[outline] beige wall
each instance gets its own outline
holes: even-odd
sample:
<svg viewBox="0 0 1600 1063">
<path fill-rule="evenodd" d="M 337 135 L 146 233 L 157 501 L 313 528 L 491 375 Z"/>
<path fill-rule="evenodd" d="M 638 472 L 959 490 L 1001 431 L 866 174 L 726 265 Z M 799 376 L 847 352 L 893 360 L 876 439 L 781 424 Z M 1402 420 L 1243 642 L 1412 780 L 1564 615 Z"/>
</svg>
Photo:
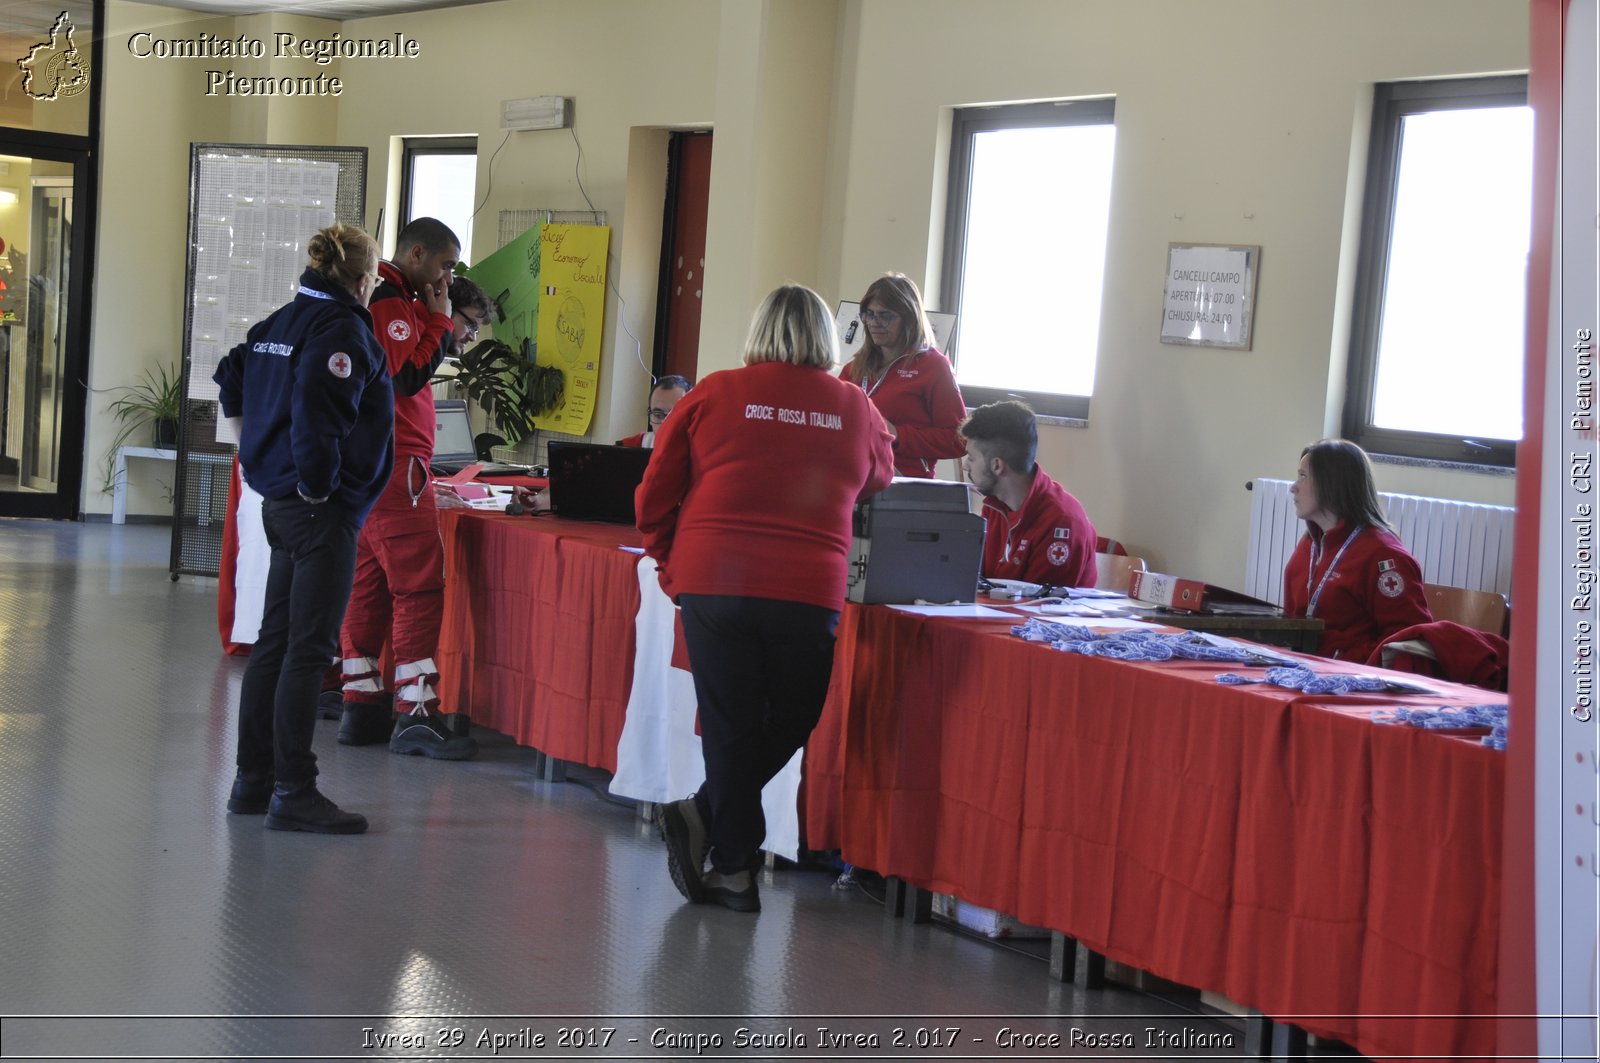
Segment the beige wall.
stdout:
<svg viewBox="0 0 1600 1063">
<path fill-rule="evenodd" d="M 816 286 L 827 299 L 852 298 L 884 268 L 937 283 L 949 110 L 960 105 L 1092 95 L 1115 95 L 1118 146 L 1097 388 L 1087 429 L 1045 428 L 1040 457 L 1084 502 L 1097 526 L 1169 569 L 1234 584 L 1242 582 L 1250 477 L 1291 473 L 1299 448 L 1336 424 L 1370 91 L 1374 80 L 1522 70 L 1528 62 L 1524 0 L 1341 0 L 1337 3 L 1230 0 L 1199 8 L 1174 0 L 907 0 L 520 0 L 314 27 L 370 38 L 403 31 L 423 42 L 422 61 L 345 61 L 343 98 L 306 107 L 203 101 L 195 72 L 178 63 L 138 65 L 109 47 L 105 190 L 135 173 L 156 202 L 133 204 L 103 192 L 93 383 L 124 383 L 158 353 L 181 350 L 181 299 L 150 305 L 149 291 L 181 292 L 189 139 L 263 139 L 367 146 L 370 221 L 390 191 L 395 136 L 470 133 L 479 140 L 475 260 L 494 250 L 500 209 L 587 207 L 573 173 L 578 152 L 568 131 L 501 133 L 499 100 L 543 94 L 573 96 L 585 190 L 613 227 L 611 274 L 627 305 L 608 299 L 606 360 L 593 436 L 605 440 L 637 430 L 651 352 L 665 130 L 715 129 L 701 371 L 735 365 L 750 309 L 771 284 L 790 279 Z M 1168 241 L 1261 244 L 1262 257 L 1252 352 L 1162 346 L 1155 339 Z M 1510 503 L 1512 478 L 1382 466 L 1383 488 Z M 189 21 L 188 35 L 206 23 L 200 16 L 111 0 L 111 28 Z M 257 35 L 291 16 L 258 16 L 235 21 Z M 109 432 L 96 417 L 89 454 Z M 149 321 L 130 340 L 126 320 Z M 88 509 L 110 508 L 91 492 Z"/>
<path fill-rule="evenodd" d="M 1251 477 L 1292 474 L 1301 446 L 1337 427 L 1328 419 L 1330 366 L 1343 357 L 1344 323 L 1337 311 L 1342 256 L 1354 252 L 1350 168 L 1363 166 L 1365 114 L 1374 80 L 1525 70 L 1527 6 L 1520 0 L 1352 0 L 1316 4 L 1255 0 L 1199 5 L 1183 0 L 1076 0 L 992 0 L 980 6 L 959 0 L 852 0 L 855 39 L 883 43 L 921 62 L 884 62 L 883 50 L 862 44 L 851 105 L 837 128 L 849 158 L 841 188 L 843 222 L 835 297 L 850 297 L 884 268 L 926 277 L 941 248 L 929 229 L 943 182 L 941 107 L 1107 94 L 1116 97 L 1117 149 L 1097 381 L 1087 429 L 1047 428 L 1041 434 L 1041 461 L 1081 499 L 1098 528 L 1166 569 L 1237 585 L 1243 580 Z M 1171 241 L 1261 245 L 1253 351 L 1243 352 L 1161 345 L 1157 334 L 1167 245 Z M 1380 487 L 1510 504 L 1512 479 L 1383 466 Z M 1041 332 L 1049 332 L 1048 308 L 1038 308 Z"/>
</svg>

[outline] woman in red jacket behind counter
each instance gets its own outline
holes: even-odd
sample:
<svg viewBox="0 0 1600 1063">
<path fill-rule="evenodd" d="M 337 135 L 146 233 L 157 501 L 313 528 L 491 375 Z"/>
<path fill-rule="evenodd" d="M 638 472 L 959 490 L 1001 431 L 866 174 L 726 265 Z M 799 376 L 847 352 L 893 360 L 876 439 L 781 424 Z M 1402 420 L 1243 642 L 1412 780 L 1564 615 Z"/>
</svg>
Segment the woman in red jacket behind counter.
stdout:
<svg viewBox="0 0 1600 1063">
<path fill-rule="evenodd" d="M 867 332 L 866 341 L 840 375 L 843 380 L 858 385 L 871 398 L 893 432 L 896 475 L 933 478 L 936 462 L 942 458 L 961 458 L 966 450 L 956 431 L 966 416 L 966 408 L 947 357 L 932 346 L 933 336 L 916 283 L 902 273 L 888 273 L 871 283 L 861 301 L 860 318 Z"/>
<path fill-rule="evenodd" d="M 1316 617 L 1325 621 L 1318 653 L 1323 656 L 1365 663 L 1383 640 L 1404 628 L 1433 621 L 1423 589 L 1420 567 L 1388 525 L 1376 492 L 1370 461 L 1360 446 L 1342 439 L 1325 439 L 1304 448 L 1291 492 L 1297 516 L 1306 522 L 1307 531 L 1287 564 L 1284 577 L 1286 617 Z"/>
<path fill-rule="evenodd" d="M 636 497 L 635 510 L 646 553 L 658 563 L 663 588 L 678 604 L 698 702 L 706 776 L 698 795 L 661 807 L 658 822 L 668 846 L 668 871 L 685 898 L 742 911 L 760 910 L 754 873 L 766 831 L 760 792 L 806 742 L 822 711 L 832 667 L 835 633 L 844 598 L 853 506 L 886 486 L 892 475 L 891 437 L 883 419 L 860 389 L 830 375 L 839 353 L 831 314 L 818 295 L 793 284 L 771 293 L 756 313 L 746 342 L 743 368 L 709 374 L 682 400 L 662 427 Z"/>
</svg>

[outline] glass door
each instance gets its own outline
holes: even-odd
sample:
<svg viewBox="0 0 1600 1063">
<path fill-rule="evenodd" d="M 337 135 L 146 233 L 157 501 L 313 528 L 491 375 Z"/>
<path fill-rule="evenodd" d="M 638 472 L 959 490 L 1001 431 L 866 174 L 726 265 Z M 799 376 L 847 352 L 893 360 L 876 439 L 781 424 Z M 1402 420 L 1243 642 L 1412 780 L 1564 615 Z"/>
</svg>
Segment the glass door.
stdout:
<svg viewBox="0 0 1600 1063">
<path fill-rule="evenodd" d="M 0 515 L 68 517 L 76 514 L 83 462 L 84 364 L 82 345 L 79 262 L 84 234 L 76 231 L 74 211 L 81 165 L 72 159 L 0 154 Z"/>
</svg>

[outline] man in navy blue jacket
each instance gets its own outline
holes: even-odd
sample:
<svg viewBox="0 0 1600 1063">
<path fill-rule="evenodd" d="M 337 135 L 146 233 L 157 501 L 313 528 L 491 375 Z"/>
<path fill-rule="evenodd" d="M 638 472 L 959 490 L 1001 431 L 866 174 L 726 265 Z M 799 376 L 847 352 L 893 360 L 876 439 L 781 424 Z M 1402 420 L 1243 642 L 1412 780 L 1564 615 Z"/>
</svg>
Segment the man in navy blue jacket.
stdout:
<svg viewBox="0 0 1600 1063">
<path fill-rule="evenodd" d="M 357 535 L 393 470 L 393 398 L 386 356 L 374 335 L 366 305 L 378 281 L 379 248 L 357 227 L 337 224 L 316 234 L 307 245 L 311 261 L 295 298 L 249 331 L 247 339 L 222 361 L 215 374 L 222 410 L 239 435 L 241 475 L 263 498 L 263 523 L 271 554 L 261 628 L 241 686 L 237 773 L 227 807 L 231 813 L 265 814 L 267 828 L 357 834 L 367 828 L 364 816 L 342 810 L 317 789 L 316 757 L 311 748 L 320 678 L 338 655 L 338 634 L 353 580 Z"/>
</svg>

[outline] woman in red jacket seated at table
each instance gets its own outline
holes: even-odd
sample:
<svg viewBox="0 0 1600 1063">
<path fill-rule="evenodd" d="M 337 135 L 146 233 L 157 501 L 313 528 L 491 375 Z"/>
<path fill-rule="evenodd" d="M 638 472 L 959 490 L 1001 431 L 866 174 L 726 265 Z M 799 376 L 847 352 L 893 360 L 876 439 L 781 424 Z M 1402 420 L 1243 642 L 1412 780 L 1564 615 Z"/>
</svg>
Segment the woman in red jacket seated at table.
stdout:
<svg viewBox="0 0 1600 1063">
<path fill-rule="evenodd" d="M 1314 617 L 1324 620 L 1319 652 L 1323 656 L 1365 663 L 1380 643 L 1400 629 L 1433 621 L 1424 595 L 1420 567 L 1389 526 L 1377 496 L 1370 461 L 1360 446 L 1342 439 L 1325 439 L 1304 448 L 1291 492 L 1297 516 L 1306 522 L 1307 531 L 1285 568 L 1285 615 L 1292 617 Z"/>
<path fill-rule="evenodd" d="M 766 831 L 760 791 L 803 746 L 820 717 L 830 679 L 836 630 L 845 592 L 854 503 L 884 488 L 892 476 L 891 438 L 883 419 L 861 390 L 832 376 L 839 348 L 831 313 L 818 295 L 802 286 L 786 285 L 769 294 L 756 314 L 745 344 L 744 367 L 710 374 L 683 399 L 663 426 L 636 496 L 636 514 L 646 553 L 658 563 L 663 588 L 678 604 L 697 698 L 706 775 L 698 795 L 660 807 L 658 822 L 668 846 L 668 867 L 674 883 L 689 901 L 715 903 L 739 911 L 760 910 L 754 872 Z"/>
<path fill-rule="evenodd" d="M 889 272 L 872 283 L 861 300 L 860 318 L 866 330 L 866 340 L 841 375 L 841 379 L 860 386 L 875 404 L 893 433 L 896 475 L 932 478 L 939 458 L 960 458 L 966 450 L 956 430 L 966 417 L 966 408 L 947 357 L 932 346 L 933 335 L 916 284 L 904 274 Z"/>
</svg>

